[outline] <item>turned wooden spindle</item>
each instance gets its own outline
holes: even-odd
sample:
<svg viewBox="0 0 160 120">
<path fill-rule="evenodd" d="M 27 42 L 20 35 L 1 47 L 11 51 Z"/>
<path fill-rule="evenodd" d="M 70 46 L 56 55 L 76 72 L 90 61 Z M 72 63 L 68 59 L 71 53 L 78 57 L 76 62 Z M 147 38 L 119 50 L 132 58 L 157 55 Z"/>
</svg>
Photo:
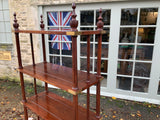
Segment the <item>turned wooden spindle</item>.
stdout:
<svg viewBox="0 0 160 120">
<path fill-rule="evenodd" d="M 77 35 L 75 36 L 71 36 L 72 42 L 72 71 L 73 85 L 72 89 L 75 90 L 79 89 L 78 88 L 78 84 L 77 71 Z M 71 31 L 75 31 L 74 32 L 78 31 L 77 29 L 78 25 L 78 21 L 76 19 L 77 15 L 75 14 L 75 10 L 76 6 L 74 2 L 72 5 L 73 12 L 72 10 L 72 18 L 70 22 Z M 73 97 L 74 109 L 75 114 L 74 115 L 74 120 L 78 120 L 78 95 L 74 95 Z"/>
<path fill-rule="evenodd" d="M 76 21 L 77 14 L 76 16 L 75 10 L 76 6 L 74 2 L 72 5 L 73 12 L 72 10 L 72 20 L 70 22 L 70 26 L 72 31 L 77 31 L 78 23 L 77 19 Z"/>
<path fill-rule="evenodd" d="M 98 37 L 98 49 L 97 64 L 97 78 L 98 80 L 96 92 L 97 92 L 96 99 L 96 118 L 99 120 L 100 118 L 100 85 L 101 71 L 101 53 L 102 39 L 102 34 L 99 34 Z M 103 26 L 104 24 L 102 20 L 103 20 L 102 15 L 102 9 L 99 10 L 99 15 L 97 25 L 97 30 L 103 30 Z"/>
<path fill-rule="evenodd" d="M 18 30 L 19 26 L 18 22 L 17 24 L 16 13 L 13 14 L 14 18 L 14 21 L 13 26 L 15 30 Z"/>
<path fill-rule="evenodd" d="M 103 20 L 102 13 L 102 9 L 100 7 L 99 14 L 97 25 L 97 30 L 103 30 L 104 22 L 101 20 Z"/>
<path fill-rule="evenodd" d="M 41 19 L 40 24 L 41 22 L 40 26 L 41 30 L 44 30 L 45 24 L 44 26 L 43 15 L 40 16 Z"/>
<path fill-rule="evenodd" d="M 42 39 L 42 43 L 43 53 L 43 62 L 46 63 L 46 53 L 45 40 L 44 34 L 41 35 Z M 41 14 L 40 19 L 41 17 L 40 26 L 41 30 L 44 30 L 45 24 L 44 26 L 43 16 Z M 49 84 L 45 83 L 45 89 L 47 93 L 48 91 L 48 85 Z M 44 64 L 44 69 L 46 72 L 46 68 L 47 69 L 45 65 L 47 64 Z"/>
<path fill-rule="evenodd" d="M 19 33 L 17 33 L 15 32 L 16 47 L 17 51 L 17 55 L 19 67 L 19 69 L 22 69 L 23 68 L 22 63 L 21 57 L 20 46 L 19 37 Z M 25 91 L 24 80 L 23 73 L 21 72 L 18 74 L 20 75 L 21 89 L 23 101 L 24 103 L 28 100 L 26 100 Z M 20 29 L 18 29 L 19 27 L 19 25 L 16 18 L 16 13 L 13 14 L 14 18 L 14 21 L 13 26 L 16 32 L 17 31 Z M 28 118 L 27 108 L 24 106 L 24 108 L 25 120 L 29 119 Z"/>
</svg>

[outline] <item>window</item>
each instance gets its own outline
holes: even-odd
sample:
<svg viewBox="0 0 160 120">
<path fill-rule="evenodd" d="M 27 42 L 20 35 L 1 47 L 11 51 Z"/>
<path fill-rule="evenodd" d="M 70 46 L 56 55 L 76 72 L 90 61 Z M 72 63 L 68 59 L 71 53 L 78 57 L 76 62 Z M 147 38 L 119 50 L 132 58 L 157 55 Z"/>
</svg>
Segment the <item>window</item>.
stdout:
<svg viewBox="0 0 160 120">
<path fill-rule="evenodd" d="M 49 38 L 48 43 L 49 41 L 49 59 L 51 63 L 53 63 L 69 67 L 72 67 L 72 43 L 71 38 L 70 36 L 62 35 L 49 35 L 48 38 Z M 53 12 L 47 12 L 48 28 L 48 30 L 70 30 L 70 29 L 71 11 L 59 11 L 55 12 L 55 11 Z"/>
<path fill-rule="evenodd" d="M 108 32 L 102 36 L 102 52 L 101 57 L 102 55 L 101 62 L 101 74 L 104 78 L 104 79 L 101 84 L 102 86 L 106 87 L 107 80 L 108 62 L 108 50 L 109 38 L 110 24 L 110 20 L 111 10 L 103 9 L 102 14 L 103 19 L 104 23 L 104 30 L 105 30 Z M 86 11 L 80 11 L 80 30 L 96 30 L 96 24 L 98 20 L 97 19 L 99 16 L 99 10 L 88 10 Z M 90 40 L 91 41 L 90 48 L 90 72 L 92 73 L 96 73 L 97 65 L 97 57 L 98 45 L 98 41 L 97 36 L 93 35 Z M 87 36 L 81 36 L 80 39 L 80 69 L 86 71 L 87 69 L 87 53 L 86 55 L 87 47 Z"/>
<path fill-rule="evenodd" d="M 121 18 L 120 27 L 119 46 L 119 50 L 117 72 L 117 84 L 118 84 L 117 88 L 125 90 L 129 90 L 139 92 L 148 92 L 150 77 L 152 61 L 153 50 L 154 46 L 156 25 L 157 23 L 158 8 L 128 8 L 126 9 L 121 9 Z"/>
<path fill-rule="evenodd" d="M 11 30 L 10 19 L 9 11 L 8 0 L 0 0 L 0 27 L 1 25 L 0 30 L 0 43 L 4 43 L 11 44 L 12 42 Z"/>
</svg>

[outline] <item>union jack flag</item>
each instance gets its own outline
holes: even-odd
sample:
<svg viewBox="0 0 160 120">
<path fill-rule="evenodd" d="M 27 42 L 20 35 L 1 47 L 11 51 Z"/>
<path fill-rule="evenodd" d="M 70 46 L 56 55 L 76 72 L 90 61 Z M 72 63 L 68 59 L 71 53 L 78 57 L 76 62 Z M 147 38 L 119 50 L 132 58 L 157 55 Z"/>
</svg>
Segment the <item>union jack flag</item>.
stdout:
<svg viewBox="0 0 160 120">
<path fill-rule="evenodd" d="M 55 12 L 48 12 L 48 26 L 54 26 L 54 27 L 49 29 L 50 30 L 64 30 L 66 31 L 71 29 L 68 27 L 70 23 L 71 18 L 71 14 L 73 13 L 69 12 L 59 12 L 61 13 Z M 71 37 L 70 36 L 62 35 L 50 35 L 50 40 L 52 40 L 53 41 L 52 46 L 52 48 L 57 49 L 67 50 L 71 50 L 71 44 L 67 42 L 70 41 L 71 41 Z M 58 27 L 55 27 L 56 25 Z M 60 42 L 61 41 L 63 42 Z"/>
</svg>

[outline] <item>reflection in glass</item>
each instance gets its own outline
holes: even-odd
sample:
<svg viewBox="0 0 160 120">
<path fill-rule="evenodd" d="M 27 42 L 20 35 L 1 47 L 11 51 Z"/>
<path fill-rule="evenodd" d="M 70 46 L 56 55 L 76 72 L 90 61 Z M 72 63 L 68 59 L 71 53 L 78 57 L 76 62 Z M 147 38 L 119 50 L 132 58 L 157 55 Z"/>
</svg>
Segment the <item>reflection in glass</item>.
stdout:
<svg viewBox="0 0 160 120">
<path fill-rule="evenodd" d="M 102 14 L 104 25 L 110 25 L 110 20 L 111 10 L 104 10 L 103 8 L 102 13 Z M 96 24 L 98 22 L 99 12 L 99 10 L 97 10 L 96 13 Z"/>
<path fill-rule="evenodd" d="M 118 61 L 117 70 L 118 75 L 119 74 L 126 75 L 132 75 L 133 63 L 134 62 L 122 61 Z"/>
<path fill-rule="evenodd" d="M 136 59 L 139 60 L 152 60 L 153 50 L 153 46 L 142 46 L 138 45 L 137 47 L 136 54 Z"/>
<path fill-rule="evenodd" d="M 109 37 L 110 29 L 108 28 L 104 28 L 104 29 L 106 32 L 106 34 L 103 34 L 102 37 L 102 42 L 109 42 Z M 98 42 L 98 36 L 96 34 L 95 41 Z"/>
<path fill-rule="evenodd" d="M 59 44 L 61 43 L 53 42 L 49 42 L 49 54 L 60 54 L 60 50 L 58 49 L 53 48 L 53 44 Z"/>
<path fill-rule="evenodd" d="M 137 17 L 138 9 L 122 9 L 121 12 L 121 25 L 136 25 L 137 23 Z"/>
<path fill-rule="evenodd" d="M 133 91 L 142 92 L 146 92 L 144 93 L 148 92 L 148 90 L 149 80 L 145 79 L 141 79 L 135 78 L 133 84 Z"/>
<path fill-rule="evenodd" d="M 133 59 L 134 51 L 134 45 L 119 45 L 119 53 L 118 58 L 121 59 Z"/>
<path fill-rule="evenodd" d="M 56 64 L 60 65 L 60 57 L 58 56 L 50 56 L 50 63 Z"/>
<path fill-rule="evenodd" d="M 81 48 L 79 49 L 81 50 L 80 55 L 83 56 L 87 56 L 87 44 L 85 43 L 83 44 L 82 42 L 80 45 Z M 93 44 L 90 44 L 90 55 L 92 58 L 93 54 Z"/>
<path fill-rule="evenodd" d="M 68 67 L 72 68 L 72 57 L 62 57 L 62 65 Z"/>
<path fill-rule="evenodd" d="M 101 72 L 106 73 L 108 72 L 108 60 L 101 60 Z M 97 72 L 97 60 L 95 60 L 95 72 Z"/>
<path fill-rule="evenodd" d="M 155 27 L 150 27 L 148 28 L 139 28 L 138 31 L 138 43 L 154 43 L 155 33 Z"/>
<path fill-rule="evenodd" d="M 80 68 L 82 70 L 88 71 L 87 70 L 87 58 L 81 58 L 80 61 L 81 64 L 79 65 L 81 65 Z M 90 71 L 92 71 L 92 61 L 94 60 L 90 59 Z"/>
<path fill-rule="evenodd" d="M 116 85 L 118 89 L 127 90 L 131 90 L 131 78 L 127 77 L 117 77 L 117 81 Z"/>
<path fill-rule="evenodd" d="M 83 41 L 87 42 L 87 35 L 81 35 L 80 38 L 81 41 Z M 93 28 L 88 28 L 82 27 L 84 28 L 80 28 L 80 30 L 93 30 Z M 93 35 L 90 36 L 90 41 L 93 41 Z"/>
<path fill-rule="evenodd" d="M 106 58 L 108 58 L 108 44 L 102 44 L 102 46 L 101 57 Z M 98 51 L 98 44 L 95 44 L 95 57 L 97 57 Z"/>
<path fill-rule="evenodd" d="M 101 86 L 104 87 L 108 86 L 107 85 L 107 75 L 100 75 L 104 77 L 104 78 L 101 82 Z"/>
<path fill-rule="evenodd" d="M 47 15 L 48 22 L 48 26 L 58 26 L 58 21 L 57 23 L 58 19 L 58 12 L 48 12 Z"/>
<path fill-rule="evenodd" d="M 94 23 L 94 11 L 81 11 L 80 14 L 80 21 L 81 19 L 80 24 L 83 25 L 93 25 Z"/>
<path fill-rule="evenodd" d="M 120 31 L 120 41 L 118 42 L 123 43 L 134 43 L 135 41 L 136 32 L 136 28 L 121 28 Z"/>
<path fill-rule="evenodd" d="M 71 49 L 62 49 L 62 55 L 72 55 L 72 44 L 70 43 L 64 42 L 66 43 L 62 43 L 62 45 L 66 44 L 67 46 L 71 46 L 69 48 Z"/>
<path fill-rule="evenodd" d="M 140 13 L 140 19 L 139 24 L 142 25 L 156 25 L 157 22 L 158 8 L 141 8 Z"/>
<path fill-rule="evenodd" d="M 160 95 L 160 80 L 159 82 L 157 94 Z"/>
<path fill-rule="evenodd" d="M 72 12 L 68 11 L 63 11 L 65 12 L 47 12 L 48 26 L 70 26 L 70 23 Z"/>
<path fill-rule="evenodd" d="M 137 76 L 146 77 L 150 77 L 151 65 L 151 63 L 146 63 L 136 62 L 135 65 L 135 71 L 134 75 Z"/>
</svg>

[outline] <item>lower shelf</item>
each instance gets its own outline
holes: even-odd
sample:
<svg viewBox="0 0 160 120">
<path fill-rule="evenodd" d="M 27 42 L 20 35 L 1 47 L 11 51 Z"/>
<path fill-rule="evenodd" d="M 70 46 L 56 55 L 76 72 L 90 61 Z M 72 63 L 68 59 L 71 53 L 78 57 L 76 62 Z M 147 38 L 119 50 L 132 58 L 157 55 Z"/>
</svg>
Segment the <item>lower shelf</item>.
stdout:
<svg viewBox="0 0 160 120">
<path fill-rule="evenodd" d="M 37 96 L 33 96 L 28 99 L 26 103 L 24 103 L 25 106 L 30 109 L 42 118 L 46 120 L 74 120 L 74 107 L 72 102 L 68 100 L 50 92 L 46 93 L 47 92 L 41 92 L 43 93 L 39 93 Z M 78 113 L 79 120 L 87 120 L 87 113 L 86 109 L 80 106 L 78 106 L 79 110 L 78 111 L 79 115 Z M 96 120 L 96 114 L 94 112 L 90 111 L 90 120 Z"/>
</svg>

